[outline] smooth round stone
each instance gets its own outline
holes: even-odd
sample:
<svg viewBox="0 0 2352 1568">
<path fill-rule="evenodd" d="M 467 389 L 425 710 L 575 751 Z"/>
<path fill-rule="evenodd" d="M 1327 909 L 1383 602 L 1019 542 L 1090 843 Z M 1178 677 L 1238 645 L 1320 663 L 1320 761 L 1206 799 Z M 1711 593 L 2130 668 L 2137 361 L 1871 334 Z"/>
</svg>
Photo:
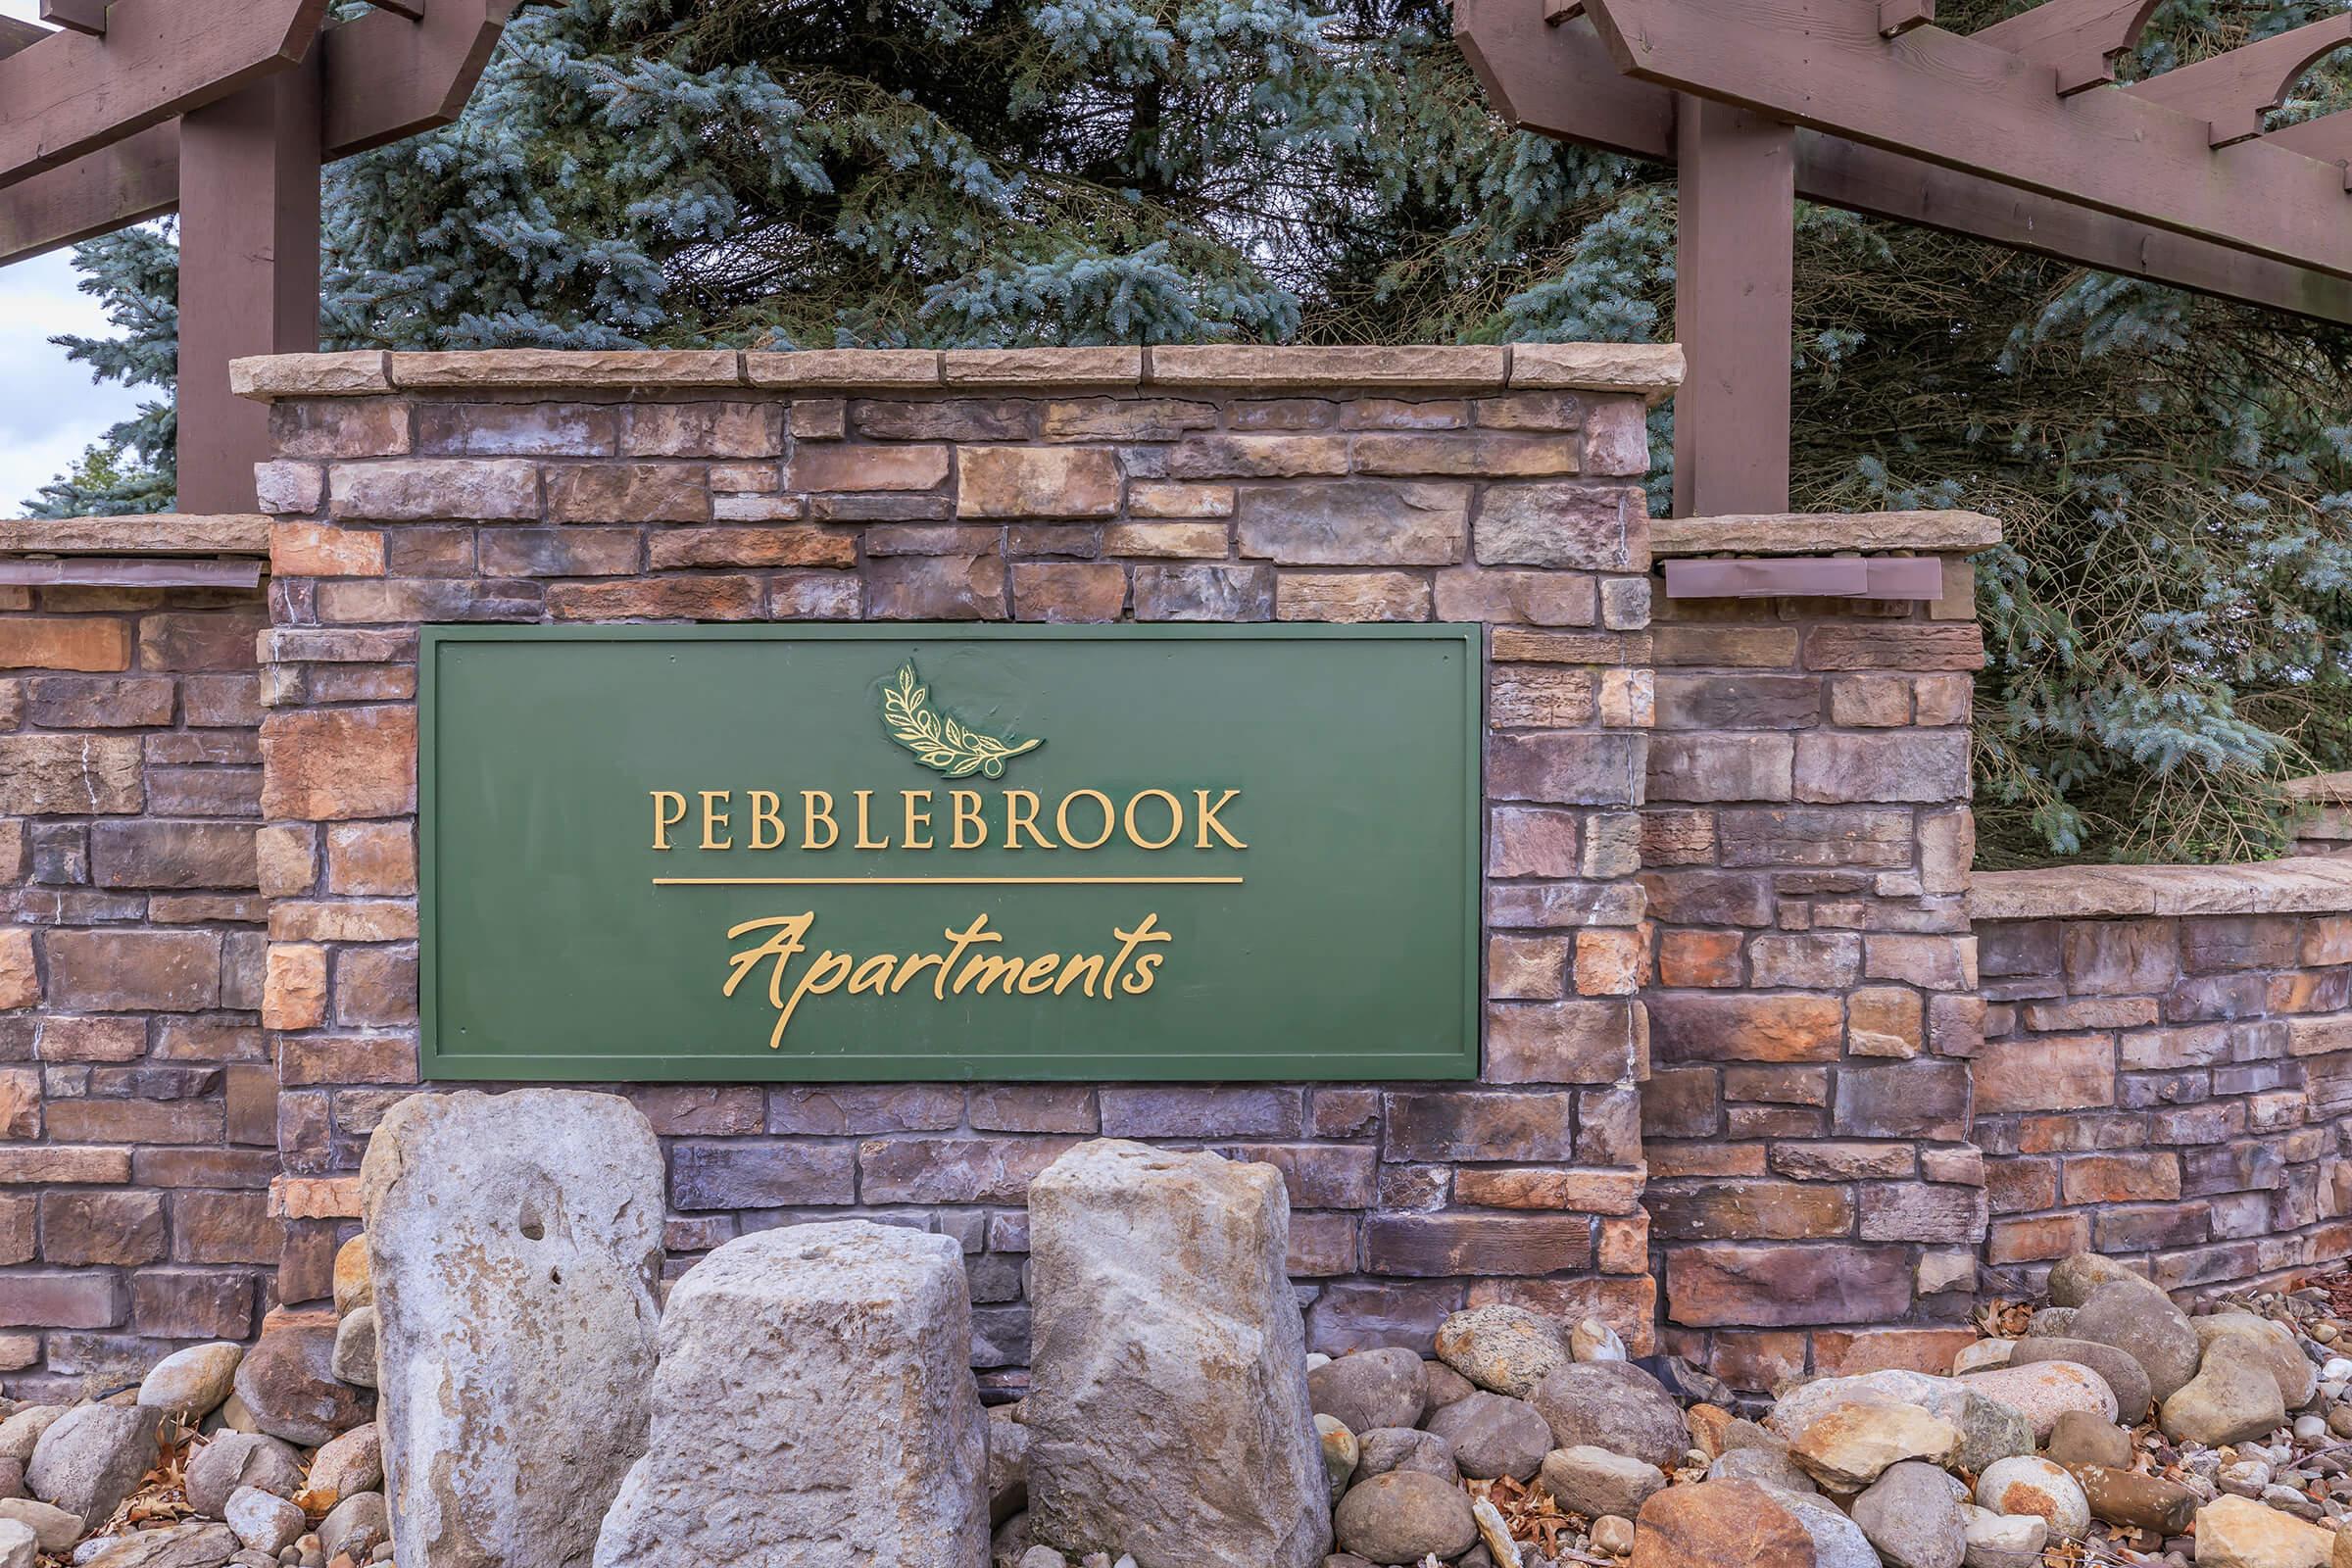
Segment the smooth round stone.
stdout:
<svg viewBox="0 0 2352 1568">
<path fill-rule="evenodd" d="M 2060 1414 L 2068 1410 L 2084 1410 L 2112 1423 L 2119 1414 L 2116 1396 L 2103 1378 L 2087 1366 L 2069 1361 L 2041 1361 L 2023 1366 L 2009 1366 L 1970 1375 L 1960 1381 L 1974 1392 L 2023 1412 L 2032 1424 L 2036 1441 L 2046 1441 Z"/>
<path fill-rule="evenodd" d="M 1314 1418 L 1325 1465 L 1330 1481 L 1332 1500 L 1336 1502 L 1352 1477 L 1359 1458 L 1357 1438 L 1334 1417 L 1318 1414 Z"/>
<path fill-rule="evenodd" d="M 2152 1387 L 2145 1371 L 2130 1353 L 2101 1342 L 2057 1338 L 2048 1339 L 2030 1337 L 2019 1342 L 2009 1365 L 2019 1367 L 2049 1361 L 2069 1361 L 2090 1368 L 2106 1384 L 2116 1402 L 2117 1421 L 2126 1426 L 2135 1425 L 2146 1418 L 2152 1399 Z"/>
<path fill-rule="evenodd" d="M 1977 1371 L 1987 1370 L 2008 1364 L 2018 1342 L 2004 1339 L 1985 1339 L 1966 1346 L 1955 1355 L 1952 1369 L 1953 1375 L 1958 1376 Z"/>
<path fill-rule="evenodd" d="M 1352 1432 L 1391 1427 L 1412 1427 L 1421 1421 L 1428 1394 L 1423 1363 L 1415 1352 L 1398 1347 L 1353 1351 L 1308 1373 L 1309 1401 L 1314 1413 L 1331 1415 Z"/>
<path fill-rule="evenodd" d="M 169 1355 L 155 1365 L 141 1383 L 136 1400 L 140 1405 L 202 1416 L 220 1406 L 233 1391 L 234 1374 L 244 1354 L 243 1347 L 226 1342 L 191 1347 Z"/>
<path fill-rule="evenodd" d="M 1536 1474 L 1553 1444 L 1551 1431 L 1543 1414 L 1527 1401 L 1481 1391 L 1449 1405 L 1429 1419 L 1428 1430 L 1449 1442 L 1462 1474 L 1479 1480 L 1507 1476 L 1522 1481 Z"/>
<path fill-rule="evenodd" d="M 1396 1470 L 1418 1471 L 1452 1481 L 1459 1477 L 1450 1443 L 1431 1432 L 1406 1428 L 1383 1428 L 1357 1435 L 1358 1456 L 1353 1479 L 1358 1482 Z"/>
<path fill-rule="evenodd" d="M 1338 1546 L 1377 1564 L 1414 1564 L 1430 1554 L 1447 1560 L 1468 1551 L 1479 1540 L 1469 1496 L 1460 1486 L 1420 1472 L 1397 1471 L 1372 1478 L 1348 1490 L 1333 1514 Z"/>
<path fill-rule="evenodd" d="M 2046 1459 L 2030 1456 L 2012 1456 L 1993 1463 L 1979 1479 L 1975 1501 L 1993 1512 L 2008 1515 L 2033 1515 L 2044 1521 L 2051 1536 L 2063 1540 L 2081 1540 L 2088 1531 L 2090 1519 L 2087 1500 L 2080 1485 L 2063 1467 Z"/>
</svg>

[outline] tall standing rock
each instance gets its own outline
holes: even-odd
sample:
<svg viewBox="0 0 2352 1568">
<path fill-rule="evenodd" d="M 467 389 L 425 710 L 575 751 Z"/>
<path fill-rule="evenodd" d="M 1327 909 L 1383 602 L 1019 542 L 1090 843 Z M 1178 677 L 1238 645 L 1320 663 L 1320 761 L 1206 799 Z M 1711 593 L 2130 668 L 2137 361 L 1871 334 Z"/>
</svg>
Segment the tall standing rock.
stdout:
<svg viewBox="0 0 2352 1568">
<path fill-rule="evenodd" d="M 617 1096 L 530 1089 L 494 1097 L 476 1092 L 415 1096 L 394 1106 L 373 1134 L 362 1170 L 363 1200 L 378 1327 L 384 1459 L 398 1568 L 576 1568 L 589 1562 L 603 1511 L 646 1443 L 648 1390 L 655 1365 L 665 1183 L 660 1147 L 642 1113 Z"/>
<path fill-rule="evenodd" d="M 1030 1432 L 1030 1516 L 1039 1539 L 1071 1553 L 1131 1553 L 1143 1568 L 1314 1568 L 1331 1544 L 1328 1481 L 1310 1409 L 1300 1312 L 1286 1273 L 1289 1210 L 1282 1179 L 1274 1167 L 1100 1140 L 1068 1152 L 1030 1185 L 1032 1392 L 1023 1409 Z"/>
<path fill-rule="evenodd" d="M 674 1290 L 663 1320 L 648 1454 L 631 1469 L 597 1543 L 595 1568 L 986 1568 L 990 1543 L 984 1421 L 970 1368 L 970 1310 L 960 1250 L 953 1238 L 854 1220 L 758 1233 L 727 1243 L 690 1270 Z"/>
</svg>

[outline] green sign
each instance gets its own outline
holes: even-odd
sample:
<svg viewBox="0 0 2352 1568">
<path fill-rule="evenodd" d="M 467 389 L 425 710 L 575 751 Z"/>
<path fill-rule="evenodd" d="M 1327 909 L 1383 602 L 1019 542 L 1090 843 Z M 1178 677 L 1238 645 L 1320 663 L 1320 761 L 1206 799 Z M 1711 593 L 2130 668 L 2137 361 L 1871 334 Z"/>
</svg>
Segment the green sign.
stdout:
<svg viewBox="0 0 2352 1568">
<path fill-rule="evenodd" d="M 1464 626 L 789 626 L 425 627 L 421 655 L 423 1074 L 441 1079 L 889 1081 L 1470 1078 L 1478 1067 L 1481 672 L 1477 628 Z"/>
</svg>

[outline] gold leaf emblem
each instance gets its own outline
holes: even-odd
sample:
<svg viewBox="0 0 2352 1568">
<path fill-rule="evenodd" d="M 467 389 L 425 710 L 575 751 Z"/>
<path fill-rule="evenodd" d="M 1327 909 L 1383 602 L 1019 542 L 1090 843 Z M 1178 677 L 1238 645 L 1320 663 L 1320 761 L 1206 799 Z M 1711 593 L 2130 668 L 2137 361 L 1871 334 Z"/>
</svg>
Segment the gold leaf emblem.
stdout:
<svg viewBox="0 0 2352 1568">
<path fill-rule="evenodd" d="M 911 662 L 902 665 L 893 682 L 883 688 L 882 710 L 885 725 L 893 741 L 910 752 L 921 764 L 954 779 L 979 774 L 990 779 L 1002 778 L 1008 760 L 1045 744 L 1036 738 L 1016 745 L 974 731 L 930 707 L 928 688 L 920 684 Z"/>
</svg>

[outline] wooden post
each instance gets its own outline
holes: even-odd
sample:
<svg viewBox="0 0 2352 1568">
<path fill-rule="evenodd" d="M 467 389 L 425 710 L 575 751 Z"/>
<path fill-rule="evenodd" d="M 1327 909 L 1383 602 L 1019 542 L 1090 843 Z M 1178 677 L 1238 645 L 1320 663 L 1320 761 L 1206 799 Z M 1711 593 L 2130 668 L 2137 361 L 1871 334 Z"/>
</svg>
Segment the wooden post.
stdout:
<svg viewBox="0 0 2352 1568">
<path fill-rule="evenodd" d="M 1681 94 L 1676 103 L 1676 157 L 1679 179 L 1675 334 L 1689 356 L 1690 373 L 1675 402 L 1675 514 L 1682 516 L 1785 513 L 1788 510 L 1795 161 L 1793 128 L 1719 104 Z"/>
<path fill-rule="evenodd" d="M 249 514 L 256 505 L 253 466 L 269 454 L 269 409 L 229 393 L 228 363 L 240 356 L 314 351 L 318 343 L 321 131 L 318 55 L 185 116 L 180 132 L 180 238 L 178 409 L 178 510 L 186 514 Z"/>
</svg>

